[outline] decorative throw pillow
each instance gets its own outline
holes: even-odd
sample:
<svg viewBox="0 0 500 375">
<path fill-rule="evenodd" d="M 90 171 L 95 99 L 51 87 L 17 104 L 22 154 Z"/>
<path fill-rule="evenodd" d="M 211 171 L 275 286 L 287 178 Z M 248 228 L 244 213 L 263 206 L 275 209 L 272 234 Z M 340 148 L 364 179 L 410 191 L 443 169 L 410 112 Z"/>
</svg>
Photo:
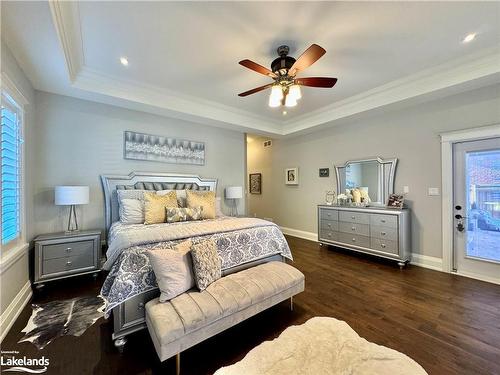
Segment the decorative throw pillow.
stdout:
<svg viewBox="0 0 500 375">
<path fill-rule="evenodd" d="M 193 267 L 196 285 L 201 291 L 207 288 L 212 283 L 220 278 L 221 278 L 221 262 L 217 250 L 216 242 L 212 240 L 207 240 L 191 246 L 191 254 L 193 262 Z"/>
<path fill-rule="evenodd" d="M 166 222 L 169 223 L 180 222 L 185 221 L 202 220 L 202 207 L 189 208 L 179 207 L 178 208 L 166 207 Z"/>
<path fill-rule="evenodd" d="M 164 195 L 157 195 L 156 192 L 148 192 L 144 194 L 145 202 L 145 219 L 144 224 L 162 223 L 166 221 L 166 207 L 178 207 L 177 199 L 175 191 L 173 191 Z"/>
<path fill-rule="evenodd" d="M 192 208 L 201 206 L 203 208 L 202 217 L 204 219 L 215 219 L 215 192 L 211 191 L 200 191 L 186 190 L 187 207 Z"/>
<path fill-rule="evenodd" d="M 119 211 L 120 221 L 124 224 L 143 224 L 145 220 L 144 209 L 144 201 L 136 199 L 122 199 L 119 207 Z"/>
<path fill-rule="evenodd" d="M 160 190 L 156 192 L 159 195 L 164 195 L 169 193 L 173 191 L 175 192 L 177 196 L 178 206 L 181 207 L 187 207 L 186 202 L 186 191 L 184 190 Z"/>
<path fill-rule="evenodd" d="M 159 302 L 165 302 L 187 291 L 195 286 L 195 281 L 193 273 L 191 256 L 189 252 L 193 242 L 189 240 L 180 243 L 171 249 L 163 249 L 149 250 L 147 253 L 149 257 L 161 294 L 159 298 Z"/>
<path fill-rule="evenodd" d="M 216 217 L 223 217 L 226 215 L 222 212 L 221 205 L 221 199 L 220 197 L 216 197 L 216 202 L 215 213 Z"/>
</svg>

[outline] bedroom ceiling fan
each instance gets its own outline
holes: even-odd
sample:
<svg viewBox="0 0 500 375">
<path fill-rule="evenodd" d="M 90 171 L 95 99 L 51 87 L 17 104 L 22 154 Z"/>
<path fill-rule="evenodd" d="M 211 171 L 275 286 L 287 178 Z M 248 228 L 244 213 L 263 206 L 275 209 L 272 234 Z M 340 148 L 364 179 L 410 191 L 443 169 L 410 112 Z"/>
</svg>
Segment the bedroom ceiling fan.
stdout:
<svg viewBox="0 0 500 375">
<path fill-rule="evenodd" d="M 239 64 L 247 68 L 272 78 L 275 82 L 255 88 L 237 95 L 243 97 L 271 88 L 271 93 L 269 99 L 269 107 L 278 107 L 283 104 L 287 107 L 293 107 L 301 97 L 301 93 L 300 86 L 316 87 L 323 88 L 331 88 L 337 83 L 337 78 L 319 77 L 296 78 L 297 74 L 313 64 L 326 53 L 326 50 L 316 44 L 312 44 L 297 60 L 289 55 L 289 47 L 285 45 L 278 47 L 277 52 L 280 57 L 276 58 L 271 64 L 271 70 L 270 70 L 259 64 L 247 59 L 240 61 Z"/>
</svg>

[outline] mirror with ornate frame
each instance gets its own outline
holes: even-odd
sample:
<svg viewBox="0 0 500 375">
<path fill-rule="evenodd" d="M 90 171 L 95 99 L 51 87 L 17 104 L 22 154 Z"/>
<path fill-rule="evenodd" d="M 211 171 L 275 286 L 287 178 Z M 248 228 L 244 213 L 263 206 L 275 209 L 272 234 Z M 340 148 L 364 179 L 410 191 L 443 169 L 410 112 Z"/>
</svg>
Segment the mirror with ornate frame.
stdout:
<svg viewBox="0 0 500 375">
<path fill-rule="evenodd" d="M 335 166 L 337 182 L 337 194 L 345 193 L 347 189 L 358 189 L 367 193 L 370 199 L 370 205 L 385 205 L 390 194 L 394 193 L 394 179 L 397 162 L 397 158 L 387 159 L 382 159 L 378 157 L 368 159 L 347 161 L 344 165 Z"/>
</svg>

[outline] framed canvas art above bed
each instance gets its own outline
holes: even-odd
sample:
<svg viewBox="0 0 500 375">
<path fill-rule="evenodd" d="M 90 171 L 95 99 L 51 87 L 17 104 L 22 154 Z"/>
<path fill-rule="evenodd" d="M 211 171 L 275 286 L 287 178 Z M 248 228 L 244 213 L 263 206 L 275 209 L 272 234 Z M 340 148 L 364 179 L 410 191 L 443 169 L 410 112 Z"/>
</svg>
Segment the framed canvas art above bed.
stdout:
<svg viewBox="0 0 500 375">
<path fill-rule="evenodd" d="M 162 136 L 152 135 L 130 131 L 124 131 L 124 158 L 134 160 L 144 160 L 178 164 L 184 164 L 205 165 L 205 146 L 204 142 L 193 141 Z"/>
</svg>

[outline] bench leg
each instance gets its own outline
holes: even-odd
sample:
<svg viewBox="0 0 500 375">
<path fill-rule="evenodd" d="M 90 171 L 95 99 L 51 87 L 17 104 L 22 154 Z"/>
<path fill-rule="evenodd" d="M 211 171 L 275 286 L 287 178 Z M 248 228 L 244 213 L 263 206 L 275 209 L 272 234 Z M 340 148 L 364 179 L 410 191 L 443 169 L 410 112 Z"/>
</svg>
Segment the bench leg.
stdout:
<svg viewBox="0 0 500 375">
<path fill-rule="evenodd" d="M 293 311 L 293 297 L 294 296 L 290 297 L 290 310 Z"/>
<path fill-rule="evenodd" d="M 180 353 L 177 353 L 176 356 L 176 375 L 180 375 Z"/>
</svg>

